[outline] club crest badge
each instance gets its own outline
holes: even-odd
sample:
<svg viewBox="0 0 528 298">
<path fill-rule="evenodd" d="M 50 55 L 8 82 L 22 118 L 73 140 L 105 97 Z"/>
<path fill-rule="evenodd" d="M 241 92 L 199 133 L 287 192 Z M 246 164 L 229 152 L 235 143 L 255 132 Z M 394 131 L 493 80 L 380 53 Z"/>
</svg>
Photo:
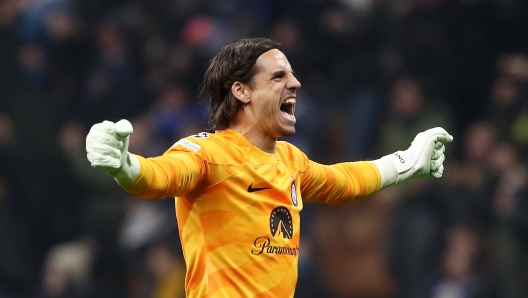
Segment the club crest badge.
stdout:
<svg viewBox="0 0 528 298">
<path fill-rule="evenodd" d="M 296 187 L 295 182 L 292 182 L 291 189 L 291 196 L 293 205 L 296 207 L 298 206 L 298 200 L 296 191 Z"/>
</svg>

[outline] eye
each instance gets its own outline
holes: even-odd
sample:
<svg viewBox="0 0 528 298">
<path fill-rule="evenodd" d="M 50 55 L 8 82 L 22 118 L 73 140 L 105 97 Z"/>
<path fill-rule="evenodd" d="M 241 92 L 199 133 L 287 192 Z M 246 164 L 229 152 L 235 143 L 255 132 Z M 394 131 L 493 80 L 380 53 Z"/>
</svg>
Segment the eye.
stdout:
<svg viewBox="0 0 528 298">
<path fill-rule="evenodd" d="M 281 81 L 285 76 L 285 74 L 281 73 L 277 74 L 275 74 L 271 79 L 278 82 L 279 81 Z"/>
<path fill-rule="evenodd" d="M 287 75 L 286 71 L 281 70 L 274 72 L 271 76 L 271 80 L 276 81 L 274 82 L 279 82 Z"/>
</svg>

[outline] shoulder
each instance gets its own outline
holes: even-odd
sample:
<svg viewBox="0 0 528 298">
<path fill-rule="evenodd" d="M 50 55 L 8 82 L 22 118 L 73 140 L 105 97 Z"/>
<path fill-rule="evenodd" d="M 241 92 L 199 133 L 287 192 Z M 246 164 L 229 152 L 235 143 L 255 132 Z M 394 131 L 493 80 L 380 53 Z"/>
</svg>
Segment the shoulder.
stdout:
<svg viewBox="0 0 528 298">
<path fill-rule="evenodd" d="M 278 150 L 291 152 L 302 153 L 302 151 L 297 147 L 291 143 L 286 141 L 277 141 L 277 148 Z"/>
<path fill-rule="evenodd" d="M 308 158 L 304 152 L 294 145 L 288 142 L 284 141 L 277 141 L 277 153 L 279 157 L 283 162 L 288 163 L 294 162 L 298 165 L 302 167 L 308 162 Z"/>
<path fill-rule="evenodd" d="M 202 158 L 211 162 L 223 164 L 231 164 L 235 162 L 234 160 L 241 155 L 237 152 L 237 146 L 227 138 L 219 134 L 208 132 L 201 132 L 181 139 L 169 148 L 166 153 L 183 152 L 190 154 L 194 154 L 198 155 Z"/>
<path fill-rule="evenodd" d="M 198 152 L 203 152 L 207 149 L 212 149 L 215 147 L 219 146 L 219 138 L 215 133 L 205 132 L 200 132 L 195 134 L 185 137 L 179 140 L 170 147 L 169 150 L 178 151 L 189 151 L 197 153 Z"/>
</svg>

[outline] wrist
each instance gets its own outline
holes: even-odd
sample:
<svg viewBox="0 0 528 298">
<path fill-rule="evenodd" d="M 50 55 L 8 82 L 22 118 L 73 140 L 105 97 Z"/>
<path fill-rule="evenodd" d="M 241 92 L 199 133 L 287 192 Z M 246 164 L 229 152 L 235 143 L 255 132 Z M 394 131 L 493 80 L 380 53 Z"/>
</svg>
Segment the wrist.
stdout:
<svg viewBox="0 0 528 298">
<path fill-rule="evenodd" d="M 395 167 L 394 166 L 391 161 L 387 159 L 382 157 L 382 158 L 375 160 L 371 162 L 377 167 L 381 177 L 381 181 L 379 189 L 380 190 L 388 186 L 396 184 L 398 180 L 398 174 Z"/>
<path fill-rule="evenodd" d="M 135 155 L 127 152 L 126 160 L 121 168 L 117 171 L 111 174 L 119 185 L 127 185 L 131 183 L 139 176 L 140 170 L 140 165 L 139 161 Z"/>
<path fill-rule="evenodd" d="M 416 171 L 415 167 L 416 163 L 412 155 L 408 150 L 405 151 L 398 151 L 388 155 L 384 156 L 379 159 L 374 161 L 374 163 L 378 168 L 382 177 L 382 181 L 380 189 L 388 186 L 396 184 L 411 178 Z"/>
</svg>

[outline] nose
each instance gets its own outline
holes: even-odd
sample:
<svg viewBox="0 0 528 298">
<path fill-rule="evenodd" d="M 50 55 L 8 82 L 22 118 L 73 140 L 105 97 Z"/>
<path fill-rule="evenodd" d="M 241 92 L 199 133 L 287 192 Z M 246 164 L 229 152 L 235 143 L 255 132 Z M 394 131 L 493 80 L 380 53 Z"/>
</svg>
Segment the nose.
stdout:
<svg viewBox="0 0 528 298">
<path fill-rule="evenodd" d="M 292 74 L 290 78 L 287 83 L 286 88 L 289 89 L 294 89 L 296 90 L 300 88 L 301 86 L 301 84 L 293 74 Z"/>
</svg>

